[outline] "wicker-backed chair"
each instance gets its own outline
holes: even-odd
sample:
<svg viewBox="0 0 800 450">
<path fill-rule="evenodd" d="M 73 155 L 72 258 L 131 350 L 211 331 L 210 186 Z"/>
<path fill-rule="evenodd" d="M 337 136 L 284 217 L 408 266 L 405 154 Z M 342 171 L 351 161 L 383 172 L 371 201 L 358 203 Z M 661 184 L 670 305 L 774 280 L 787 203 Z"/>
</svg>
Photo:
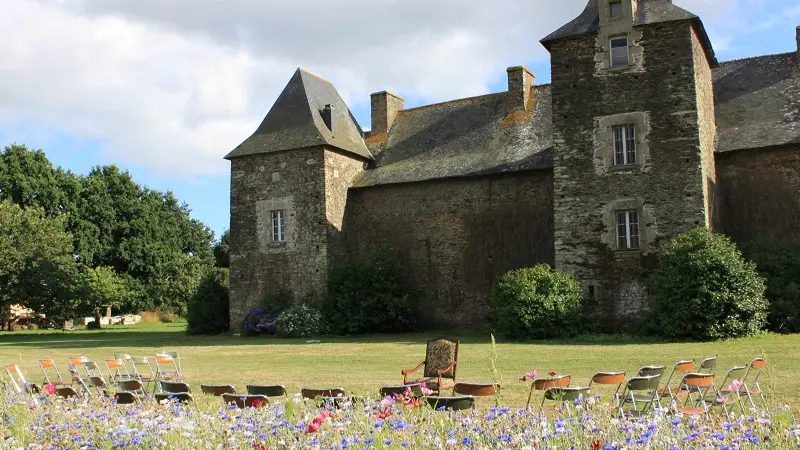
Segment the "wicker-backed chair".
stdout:
<svg viewBox="0 0 800 450">
<path fill-rule="evenodd" d="M 427 341 L 425 360 L 412 369 L 404 369 L 400 372 L 404 376 L 403 385 L 418 383 L 424 383 L 427 388 L 435 392 L 440 393 L 446 389 L 452 389 L 455 383 L 458 357 L 459 340 L 443 338 L 434 339 Z M 411 380 L 409 376 L 424 367 L 422 377 Z"/>
</svg>

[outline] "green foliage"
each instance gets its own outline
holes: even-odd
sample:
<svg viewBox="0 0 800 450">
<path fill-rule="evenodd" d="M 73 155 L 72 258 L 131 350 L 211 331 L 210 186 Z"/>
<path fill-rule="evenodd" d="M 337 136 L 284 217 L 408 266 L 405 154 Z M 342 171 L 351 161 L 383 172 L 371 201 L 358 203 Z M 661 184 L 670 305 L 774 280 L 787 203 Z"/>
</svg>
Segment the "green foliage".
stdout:
<svg viewBox="0 0 800 450">
<path fill-rule="evenodd" d="M 85 268 L 81 274 L 82 284 L 82 292 L 80 310 L 74 314 L 93 315 L 98 308 L 103 308 L 108 305 L 117 308 L 129 301 L 130 293 L 130 286 L 123 277 L 119 276 L 114 270 L 108 267 L 100 267 L 96 268 Z"/>
<path fill-rule="evenodd" d="M 734 338 L 756 334 L 765 325 L 769 302 L 764 298 L 765 285 L 754 264 L 745 260 L 741 253 L 727 237 L 713 233 L 703 227 L 678 236 L 662 248 L 658 264 L 650 275 L 649 286 L 653 314 L 650 323 L 653 331 L 667 338 L 691 339 L 700 340 Z"/>
<path fill-rule="evenodd" d="M 188 304 L 187 327 L 187 334 L 216 334 L 228 331 L 230 325 L 229 312 L 229 276 L 228 269 L 222 268 L 213 268 L 208 270 L 202 278 L 196 291 Z"/>
<path fill-rule="evenodd" d="M 765 239 L 753 242 L 743 247 L 744 256 L 755 263 L 759 272 L 766 280 L 766 296 L 771 304 L 767 321 L 769 330 L 781 333 L 800 333 L 800 245 L 780 242 Z"/>
<path fill-rule="evenodd" d="M 410 287 L 403 267 L 392 255 L 385 251 L 380 251 L 366 257 L 358 257 L 336 264 L 329 273 L 328 296 L 323 309 L 332 333 L 343 335 L 367 333 L 388 333 L 399 332 L 413 329 L 416 323 L 416 317 L 414 313 L 416 294 Z"/>
<path fill-rule="evenodd" d="M 295 304 L 294 296 L 290 293 L 285 291 L 281 291 L 277 292 L 270 292 L 265 295 L 262 306 L 274 314 L 278 315 Z"/>
<path fill-rule="evenodd" d="M 129 173 L 114 166 L 97 167 L 85 176 L 54 168 L 43 152 L 30 150 L 23 146 L 13 145 L 0 152 L 0 200 L 7 200 L 23 208 L 42 208 L 45 217 L 59 218 L 62 231 L 70 235 L 72 268 L 66 278 L 73 277 L 79 269 L 104 267 L 114 271 L 127 287 L 129 294 L 118 306 L 123 313 L 156 310 L 185 315 L 187 303 L 194 293 L 202 275 L 213 263 L 212 243 L 213 233 L 203 224 L 191 218 L 188 206 L 179 202 L 171 192 L 160 192 L 141 186 L 133 181 Z M 84 309 L 91 306 L 81 300 L 75 305 L 64 299 L 60 310 Z M 53 295 L 79 297 L 73 289 L 58 292 Z M 73 282 L 71 287 L 83 292 L 82 288 Z"/>
<path fill-rule="evenodd" d="M 508 272 L 498 279 L 493 286 L 488 318 L 494 328 L 510 339 L 538 339 L 575 336 L 584 328 L 581 286 L 575 278 L 568 274 L 552 269 L 549 265 L 541 264 L 530 268 L 524 268 Z"/>
<path fill-rule="evenodd" d="M 317 336 L 325 333 L 325 325 L 322 312 L 318 309 L 305 303 L 298 303 L 281 312 L 277 319 L 275 326 L 277 335 L 284 337 L 310 337 Z"/>
<path fill-rule="evenodd" d="M 225 230 L 219 240 L 213 245 L 213 253 L 216 267 L 220 267 L 229 268 L 230 257 L 229 253 L 230 249 L 230 230 Z"/>
</svg>

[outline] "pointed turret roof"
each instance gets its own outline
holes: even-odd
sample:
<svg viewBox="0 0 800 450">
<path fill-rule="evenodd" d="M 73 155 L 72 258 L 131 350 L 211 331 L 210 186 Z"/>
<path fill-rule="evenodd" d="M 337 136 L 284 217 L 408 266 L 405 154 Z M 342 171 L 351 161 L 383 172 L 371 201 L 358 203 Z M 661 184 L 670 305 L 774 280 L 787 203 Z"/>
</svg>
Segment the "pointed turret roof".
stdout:
<svg viewBox="0 0 800 450">
<path fill-rule="evenodd" d="M 632 25 L 637 26 L 665 22 L 688 20 L 696 27 L 696 31 L 704 47 L 710 65 L 715 68 L 718 64 L 710 40 L 700 18 L 696 15 L 673 4 L 671 0 L 638 0 L 637 16 Z M 539 41 L 548 49 L 548 43 L 555 40 L 599 32 L 600 27 L 599 10 L 599 0 L 589 0 L 583 12 L 576 18 Z"/>
<path fill-rule="evenodd" d="M 267 153 L 326 145 L 369 159 L 373 158 L 364 143 L 363 132 L 347 106 L 332 84 L 328 81 L 302 69 L 298 69 L 280 95 L 254 134 L 228 154 L 224 159 L 230 159 L 248 155 Z M 326 105 L 331 105 L 334 125 L 331 132 L 321 115 Z"/>
</svg>

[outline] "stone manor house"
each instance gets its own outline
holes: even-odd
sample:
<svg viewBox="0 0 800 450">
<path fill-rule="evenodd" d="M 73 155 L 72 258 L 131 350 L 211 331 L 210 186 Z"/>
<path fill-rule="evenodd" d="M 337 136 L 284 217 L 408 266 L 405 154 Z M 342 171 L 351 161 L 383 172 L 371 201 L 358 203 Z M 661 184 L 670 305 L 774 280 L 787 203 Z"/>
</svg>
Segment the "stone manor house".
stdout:
<svg viewBox="0 0 800 450">
<path fill-rule="evenodd" d="M 702 225 L 726 234 L 740 243 L 759 237 L 800 241 L 800 51 L 718 63 L 701 19 L 667 0 L 589 0 L 584 12 L 540 41 L 551 55 L 552 84 L 536 85 L 534 75 L 522 66 L 507 69 L 509 91 L 407 109 L 401 96 L 386 92 L 371 94 L 372 130 L 363 131 L 331 83 L 302 69 L 295 73 L 255 133 L 225 157 L 231 161 L 231 231 L 230 304 L 232 328 L 240 328 L 244 315 L 271 293 L 287 290 L 299 297 L 324 293 L 328 271 L 337 260 L 381 248 L 391 249 L 405 265 L 413 281 L 424 293 L 418 319 L 429 327 L 468 328 L 482 325 L 493 280 L 510 269 L 547 263 L 575 275 L 584 287 L 586 305 L 608 324 L 640 311 L 645 297 L 645 275 L 662 245 L 678 234 Z"/>
</svg>

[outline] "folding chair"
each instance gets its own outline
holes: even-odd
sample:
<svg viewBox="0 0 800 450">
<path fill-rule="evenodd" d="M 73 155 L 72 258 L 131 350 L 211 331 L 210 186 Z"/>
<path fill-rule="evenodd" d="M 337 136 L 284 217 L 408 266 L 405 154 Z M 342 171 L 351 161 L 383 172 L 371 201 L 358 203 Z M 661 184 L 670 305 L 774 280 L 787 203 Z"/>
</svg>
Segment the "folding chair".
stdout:
<svg viewBox="0 0 800 450">
<path fill-rule="evenodd" d="M 589 392 L 589 387 L 550 387 L 545 390 L 540 407 L 540 412 L 543 411 L 545 401 L 549 400 L 559 402 L 564 406 L 568 413 L 571 412 L 570 405 L 575 405 L 582 404 Z"/>
<path fill-rule="evenodd" d="M 131 357 L 130 361 L 132 366 L 133 372 L 137 379 L 145 385 L 153 385 L 153 392 L 155 392 L 156 386 L 156 376 L 151 366 L 147 357 Z"/>
<path fill-rule="evenodd" d="M 129 378 L 136 378 L 136 377 L 131 355 L 127 353 L 115 353 L 112 359 L 122 361 L 125 367 L 125 371 Z"/>
<path fill-rule="evenodd" d="M 182 367 L 181 360 L 179 352 L 175 351 L 170 351 L 162 350 L 156 354 L 160 354 L 164 355 L 169 356 L 174 359 L 174 364 L 176 368 L 178 377 L 183 375 L 182 371 Z"/>
<path fill-rule="evenodd" d="M 597 372 L 592 377 L 587 387 L 591 388 L 593 384 L 604 385 L 616 385 L 616 389 L 614 393 L 615 407 L 619 405 L 619 391 L 625 381 L 625 372 Z"/>
<path fill-rule="evenodd" d="M 58 368 L 55 364 L 53 360 L 39 360 L 38 363 L 43 375 L 43 384 L 50 384 L 57 387 L 62 386 L 68 386 L 72 384 L 72 381 L 63 379 L 61 374 Z M 47 372 L 49 368 L 50 373 Z"/>
<path fill-rule="evenodd" d="M 301 394 L 303 398 L 308 399 L 315 399 L 319 397 L 328 398 L 345 397 L 345 392 L 343 388 L 311 388 L 305 387 L 301 389 Z"/>
<path fill-rule="evenodd" d="M 77 357 L 73 357 L 69 358 L 69 365 L 73 367 L 77 370 L 79 370 L 84 367 L 84 363 L 90 361 L 89 357 L 84 356 L 81 356 Z M 88 377 L 88 372 L 87 375 Z"/>
<path fill-rule="evenodd" d="M 114 400 L 117 405 L 123 405 L 136 404 L 140 403 L 139 396 L 132 392 L 124 391 L 120 391 L 114 396 Z"/>
<path fill-rule="evenodd" d="M 711 402 L 711 406 L 721 406 L 725 415 L 729 414 L 727 406 L 730 400 L 734 397 L 738 403 L 743 414 L 745 410 L 741 399 L 741 395 L 744 391 L 740 387 L 734 386 L 735 382 L 742 382 L 748 370 L 748 366 L 735 366 L 727 371 L 725 378 L 722 381 L 719 388 L 714 389 L 716 395 Z"/>
<path fill-rule="evenodd" d="M 41 393 L 41 387 L 34 383 L 28 383 L 21 369 L 16 365 L 9 365 L 4 367 L 11 381 L 11 386 L 15 392 L 20 393 L 38 394 Z"/>
<path fill-rule="evenodd" d="M 680 392 L 683 386 L 680 382 L 674 391 L 670 384 L 673 377 L 676 373 L 684 374 L 681 377 L 686 374 L 691 372 L 694 367 L 694 360 L 681 360 L 676 363 L 662 388 L 658 389 L 656 399 L 659 406 L 661 405 L 660 400 L 665 397 L 670 397 L 671 401 L 677 401 L 676 397 L 678 392 Z"/>
<path fill-rule="evenodd" d="M 266 406 L 268 403 L 268 398 L 263 395 L 247 395 L 231 393 L 223 393 L 222 397 L 225 404 L 233 404 L 242 409 L 246 407 L 252 407 L 256 408 Z"/>
<path fill-rule="evenodd" d="M 123 379 L 116 382 L 118 388 L 118 392 L 129 392 L 135 395 L 140 396 L 145 394 L 144 388 L 142 383 L 138 380 L 134 379 Z"/>
<path fill-rule="evenodd" d="M 426 396 L 425 400 L 430 407 L 438 411 L 449 411 L 470 410 L 474 408 L 475 398 L 467 395 L 450 397 L 440 396 Z"/>
<path fill-rule="evenodd" d="M 662 365 L 657 366 L 655 365 L 646 365 L 648 366 L 643 366 L 639 369 L 637 373 L 637 377 L 646 377 L 654 375 L 659 375 L 663 376 L 666 370 L 666 366 Z"/>
<path fill-rule="evenodd" d="M 193 398 L 191 393 L 187 392 L 173 393 L 167 393 L 164 392 L 160 393 L 156 393 L 154 397 L 158 403 L 163 403 L 172 401 L 184 404 L 184 405 L 193 402 Z"/>
<path fill-rule="evenodd" d="M 136 378 L 128 371 L 128 367 L 125 362 L 121 359 L 113 359 L 109 360 L 104 360 L 108 371 L 110 382 L 116 383 L 122 380 L 128 380 Z"/>
<path fill-rule="evenodd" d="M 161 393 L 170 393 L 174 394 L 191 392 L 189 385 L 187 383 L 178 381 L 169 381 L 163 380 L 159 382 L 160 386 Z"/>
<path fill-rule="evenodd" d="M 526 405 L 526 409 L 529 408 L 534 390 L 543 391 L 551 387 L 568 387 L 571 381 L 571 377 L 568 373 L 547 378 L 537 378 L 533 380 Z"/>
<path fill-rule="evenodd" d="M 247 395 L 261 395 L 267 397 L 277 397 L 286 396 L 287 394 L 285 387 L 281 385 L 246 385 Z"/>
<path fill-rule="evenodd" d="M 766 400 L 763 391 L 760 387 L 758 380 L 762 372 L 766 367 L 766 361 L 761 357 L 757 357 L 748 364 L 748 369 L 742 380 L 742 385 L 741 389 L 749 402 L 752 408 L 756 406 L 752 398 L 754 394 L 757 395 L 761 398 L 763 406 L 766 408 Z M 755 374 L 752 381 L 748 381 L 751 372 Z"/>
<path fill-rule="evenodd" d="M 686 402 L 682 405 L 674 404 L 676 412 L 688 415 L 704 415 L 710 420 L 710 407 L 706 401 L 706 397 L 709 390 L 713 390 L 716 399 L 720 394 L 714 386 L 714 373 L 686 373 L 682 379 L 681 384 L 686 386 L 688 392 Z M 696 398 L 692 400 L 692 394 L 696 394 Z"/>
<path fill-rule="evenodd" d="M 79 387 L 83 392 L 87 394 L 91 394 L 91 391 L 80 374 L 77 367 L 71 364 L 70 363 L 68 369 L 72 377 L 72 381 L 73 385 Z"/>
<path fill-rule="evenodd" d="M 69 398 L 76 397 L 80 394 L 71 386 L 61 386 L 56 389 L 56 396 L 63 398 Z"/>
<path fill-rule="evenodd" d="M 202 393 L 215 396 L 221 396 L 224 394 L 236 394 L 236 388 L 232 385 L 215 385 L 201 384 L 200 386 Z"/>
<path fill-rule="evenodd" d="M 718 354 L 713 356 L 707 357 L 701 361 L 699 368 L 698 373 L 711 373 L 715 367 L 717 362 Z"/>
<path fill-rule="evenodd" d="M 173 380 L 184 380 L 185 378 L 182 373 L 179 363 L 171 354 L 161 352 L 156 354 L 156 378 L 159 380 L 164 380 L 168 381 Z"/>
<path fill-rule="evenodd" d="M 652 407 L 656 400 L 656 396 L 662 375 L 658 373 L 651 375 L 639 376 L 629 379 L 626 385 L 618 407 L 618 412 L 621 416 L 624 412 L 624 406 L 629 403 L 632 405 L 634 411 L 639 414 L 646 412 L 648 407 Z M 639 408 L 640 404 L 644 407 L 640 410 Z"/>
</svg>

